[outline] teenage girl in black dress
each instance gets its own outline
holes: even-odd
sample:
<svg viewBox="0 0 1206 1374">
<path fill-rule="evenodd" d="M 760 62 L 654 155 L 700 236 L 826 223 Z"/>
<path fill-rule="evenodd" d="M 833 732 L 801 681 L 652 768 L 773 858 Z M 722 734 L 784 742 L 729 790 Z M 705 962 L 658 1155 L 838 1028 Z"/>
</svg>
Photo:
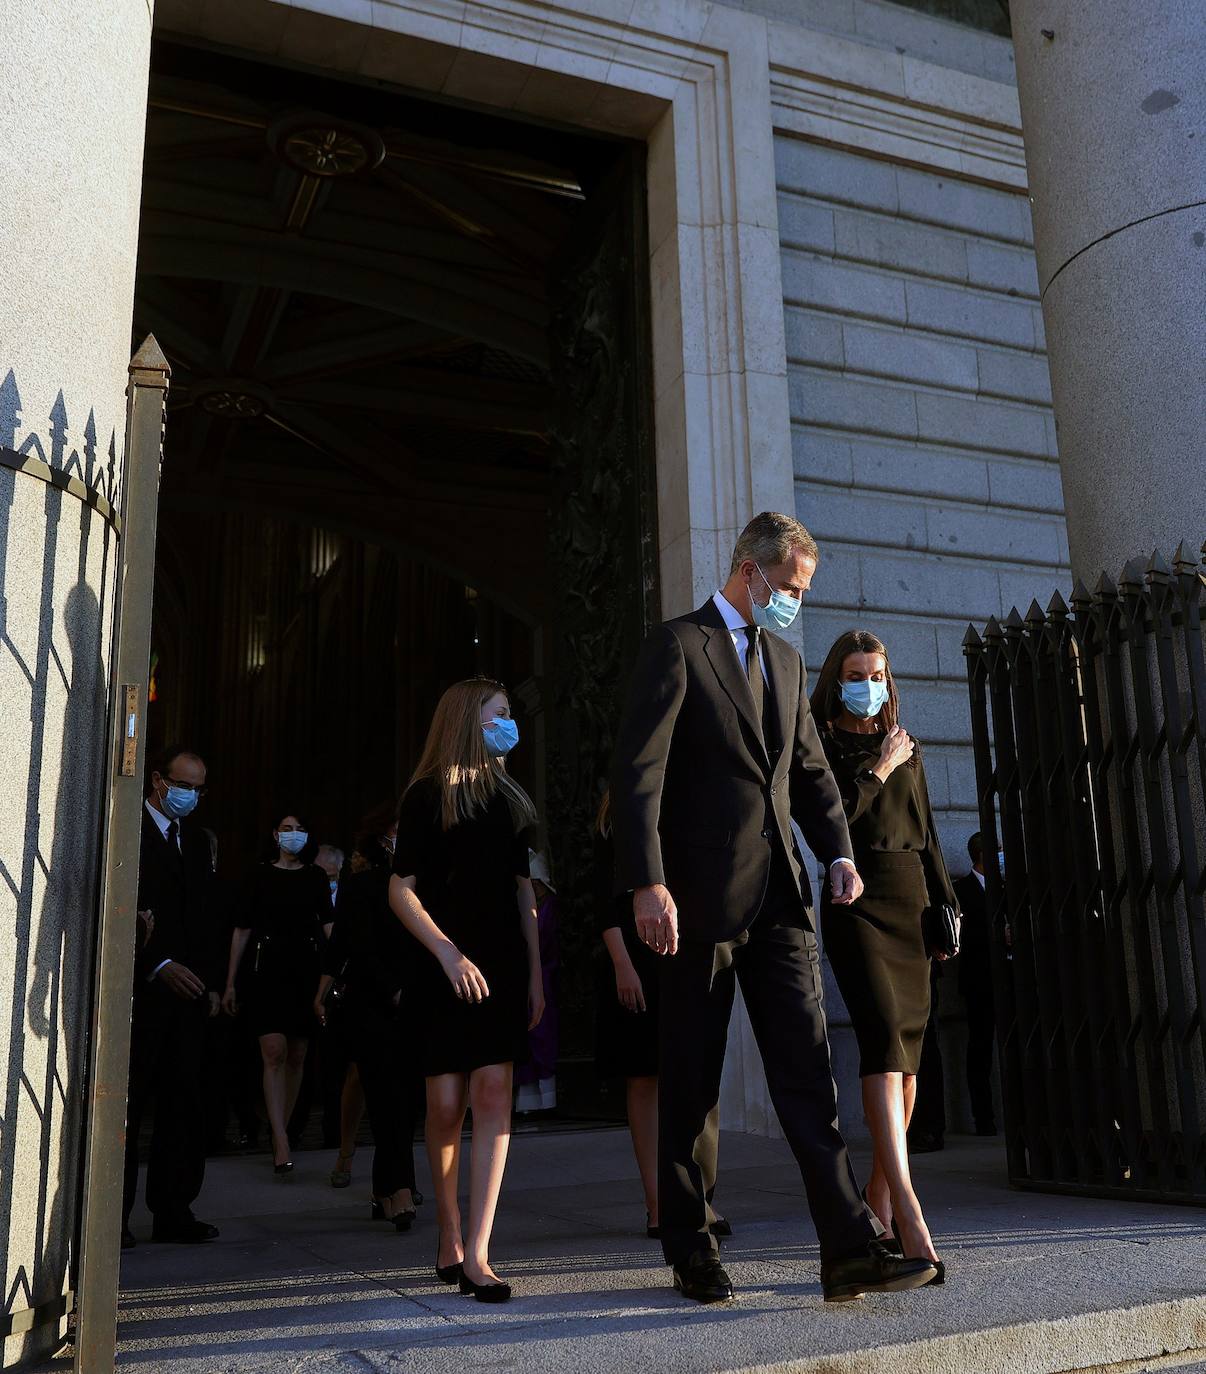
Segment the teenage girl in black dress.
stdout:
<svg viewBox="0 0 1206 1374">
<path fill-rule="evenodd" d="M 237 1012 L 235 981 L 248 944 L 253 943 L 252 969 L 246 986 L 246 1011 L 261 1048 L 265 1105 L 271 1131 L 274 1169 L 279 1177 L 292 1173 L 287 1125 L 298 1095 L 309 1039 L 315 1028 L 312 1006 L 314 988 L 319 974 L 319 950 L 333 916 L 327 874 L 299 857 L 309 841 L 308 830 L 296 814 L 285 814 L 272 833 L 279 852 L 275 861 L 255 867 L 244 888 L 241 914 L 233 932 L 223 1008 L 231 1016 Z"/>
<path fill-rule="evenodd" d="M 510 1138 L 513 1064 L 526 1055 L 527 1031 L 539 1023 L 544 1006 L 535 898 L 528 869 L 528 833 L 537 818 L 529 797 L 505 770 L 504 757 L 519 739 L 504 687 L 493 680 L 473 679 L 449 687 L 437 706 L 420 763 L 401 804 L 389 899 L 394 912 L 427 953 L 416 951 L 416 992 L 420 1007 L 419 1051 L 427 1084 L 426 1136 L 440 1229 L 437 1274 L 485 1303 L 505 1301 L 511 1292 L 489 1266 L 489 1242 Z M 468 1106 L 473 1108 L 469 1225 L 463 1239 L 457 1194 L 461 1132 Z"/>
<path fill-rule="evenodd" d="M 886 1227 L 896 1224 L 904 1256 L 939 1261 L 910 1177 L 906 1135 L 914 1104 L 922 1041 L 930 1007 L 930 953 L 922 926 L 926 908 L 957 903 L 935 830 L 923 765 L 912 738 L 900 727 L 898 698 L 884 644 L 871 633 L 851 630 L 840 636 L 827 656 L 810 701 L 821 740 L 843 799 L 858 869 L 866 887 L 861 898 L 848 907 L 834 907 L 826 889 L 822 905 L 824 946 L 851 1017 L 859 1048 L 863 1106 L 875 1149 L 866 1199 Z M 935 1282 L 943 1282 L 945 1270 L 940 1262 Z"/>
</svg>

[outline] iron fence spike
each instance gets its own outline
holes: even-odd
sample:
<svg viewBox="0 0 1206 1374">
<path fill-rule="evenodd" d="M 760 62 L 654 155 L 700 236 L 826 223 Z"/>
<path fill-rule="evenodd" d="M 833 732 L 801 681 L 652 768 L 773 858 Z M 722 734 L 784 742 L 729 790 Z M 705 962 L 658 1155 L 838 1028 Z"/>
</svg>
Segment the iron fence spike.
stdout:
<svg viewBox="0 0 1206 1374">
<path fill-rule="evenodd" d="M 969 624 L 966 632 L 963 638 L 962 642 L 965 653 L 978 650 L 982 648 L 983 642 L 974 625 Z"/>
<path fill-rule="evenodd" d="M 1141 588 L 1144 581 L 1144 573 L 1137 559 L 1131 559 L 1126 562 L 1119 580 L 1119 589 Z"/>
<path fill-rule="evenodd" d="M 1103 572 L 1098 579 L 1095 585 L 1093 595 L 1094 599 L 1100 601 L 1111 600 L 1117 598 L 1117 587 L 1107 573 Z"/>
<path fill-rule="evenodd" d="M 1074 608 L 1086 607 L 1092 602 L 1092 595 L 1082 579 L 1078 577 L 1075 581 L 1071 597 L 1071 603 Z"/>
<path fill-rule="evenodd" d="M 1042 626 L 1045 622 L 1045 614 L 1036 599 L 1032 599 L 1025 617 L 1025 622 L 1032 626 Z"/>
<path fill-rule="evenodd" d="M 1049 617 L 1063 619 L 1067 617 L 1070 609 L 1057 588 L 1048 602 L 1047 612 Z M 1074 591 L 1073 596 L 1074 603 L 1076 598 Z M 1088 596 L 1086 591 L 1085 597 L 1087 601 Z"/>
<path fill-rule="evenodd" d="M 1149 561 L 1146 570 L 1148 581 L 1167 580 L 1171 575 L 1171 570 L 1158 549 L 1155 549 Z"/>
<path fill-rule="evenodd" d="M 984 636 L 985 641 L 991 641 L 1000 640 L 1002 636 L 1001 624 L 995 616 L 990 616 L 986 624 Z"/>
<path fill-rule="evenodd" d="M 1003 623 L 1003 628 L 1006 634 L 1020 634 L 1024 628 L 1025 623 L 1016 606 L 1010 610 Z"/>
<path fill-rule="evenodd" d="M 1195 573 L 1197 569 L 1197 561 L 1190 558 L 1185 542 L 1183 539 L 1178 545 L 1174 555 L 1173 567 L 1176 574 L 1183 575 L 1189 573 Z"/>
</svg>

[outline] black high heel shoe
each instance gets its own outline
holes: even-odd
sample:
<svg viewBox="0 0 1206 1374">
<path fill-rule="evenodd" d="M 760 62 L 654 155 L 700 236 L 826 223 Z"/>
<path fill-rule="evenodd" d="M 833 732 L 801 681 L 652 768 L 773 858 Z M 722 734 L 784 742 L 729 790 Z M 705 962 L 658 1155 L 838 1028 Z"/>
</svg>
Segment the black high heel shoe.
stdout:
<svg viewBox="0 0 1206 1374">
<path fill-rule="evenodd" d="M 482 1303 L 503 1303 L 511 1297 L 512 1290 L 509 1284 L 497 1281 L 479 1285 L 467 1277 L 462 1270 L 459 1280 L 459 1291 L 464 1296 L 471 1296 Z"/>
<path fill-rule="evenodd" d="M 895 1221 L 893 1218 L 892 1229 L 894 1238 L 890 1238 L 886 1235 L 877 1238 L 880 1245 L 890 1254 L 903 1256 L 903 1249 L 899 1239 L 899 1234 L 897 1230 Z M 865 1186 L 861 1191 L 860 1196 L 865 1206 L 870 1207 L 867 1197 L 867 1190 Z"/>
<path fill-rule="evenodd" d="M 451 1286 L 459 1284 L 462 1280 L 463 1274 L 463 1261 L 444 1266 L 440 1266 L 437 1261 L 435 1268 L 435 1272 L 439 1281 Z"/>
<path fill-rule="evenodd" d="M 931 1261 L 937 1270 L 935 1275 L 926 1286 L 942 1286 L 945 1282 L 945 1263 L 940 1260 Z M 904 1255 L 903 1243 L 900 1231 L 894 1217 L 891 1226 L 899 1254 Z"/>
<path fill-rule="evenodd" d="M 294 1164 L 291 1160 L 280 1164 L 273 1164 L 273 1170 L 275 1175 L 280 1178 L 287 1178 L 294 1170 Z"/>
<path fill-rule="evenodd" d="M 646 1233 L 648 1238 L 654 1240 L 660 1240 L 661 1236 L 660 1226 L 651 1224 L 649 1211 L 646 1211 Z"/>
</svg>

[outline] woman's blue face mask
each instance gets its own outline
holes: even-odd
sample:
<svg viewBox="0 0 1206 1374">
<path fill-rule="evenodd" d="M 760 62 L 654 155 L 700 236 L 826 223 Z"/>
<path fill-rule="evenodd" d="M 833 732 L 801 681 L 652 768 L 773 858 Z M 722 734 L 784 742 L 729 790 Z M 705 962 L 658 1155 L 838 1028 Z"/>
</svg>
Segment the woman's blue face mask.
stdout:
<svg viewBox="0 0 1206 1374">
<path fill-rule="evenodd" d="M 888 699 L 888 689 L 886 681 L 867 680 L 850 681 L 841 683 L 841 697 L 844 705 L 851 714 L 861 719 L 869 719 L 879 714 Z"/>
<path fill-rule="evenodd" d="M 498 717 L 482 726 L 486 748 L 491 757 L 503 757 L 515 747 L 519 739 L 518 727 L 514 719 Z"/>
</svg>

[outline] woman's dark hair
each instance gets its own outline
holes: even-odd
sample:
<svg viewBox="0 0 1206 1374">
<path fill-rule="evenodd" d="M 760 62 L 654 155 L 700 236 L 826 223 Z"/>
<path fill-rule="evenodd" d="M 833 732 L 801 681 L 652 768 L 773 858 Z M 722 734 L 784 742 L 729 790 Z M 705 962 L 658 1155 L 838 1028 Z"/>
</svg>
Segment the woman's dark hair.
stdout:
<svg viewBox="0 0 1206 1374">
<path fill-rule="evenodd" d="M 398 822 L 399 803 L 393 801 L 387 801 L 378 804 L 363 816 L 357 828 L 354 849 L 373 867 L 391 864 L 391 856 L 381 843 L 381 836 Z"/>
<path fill-rule="evenodd" d="M 303 813 L 297 810 L 291 809 L 287 809 L 277 811 L 271 827 L 273 832 L 277 832 L 281 821 L 282 821 L 288 816 L 294 817 L 302 828 L 308 831 L 310 830 Z"/>
<path fill-rule="evenodd" d="M 810 704 L 814 717 L 820 726 L 828 726 L 840 716 L 843 708 L 841 696 L 841 675 L 846 659 L 853 654 L 877 654 L 883 656 L 888 697 L 878 716 L 879 724 L 886 733 L 899 724 L 899 699 L 886 648 L 878 637 L 867 631 L 852 629 L 840 634 L 827 654 L 810 698 Z M 917 755 L 915 750 L 909 761 L 909 766 L 915 766 Z"/>
</svg>

